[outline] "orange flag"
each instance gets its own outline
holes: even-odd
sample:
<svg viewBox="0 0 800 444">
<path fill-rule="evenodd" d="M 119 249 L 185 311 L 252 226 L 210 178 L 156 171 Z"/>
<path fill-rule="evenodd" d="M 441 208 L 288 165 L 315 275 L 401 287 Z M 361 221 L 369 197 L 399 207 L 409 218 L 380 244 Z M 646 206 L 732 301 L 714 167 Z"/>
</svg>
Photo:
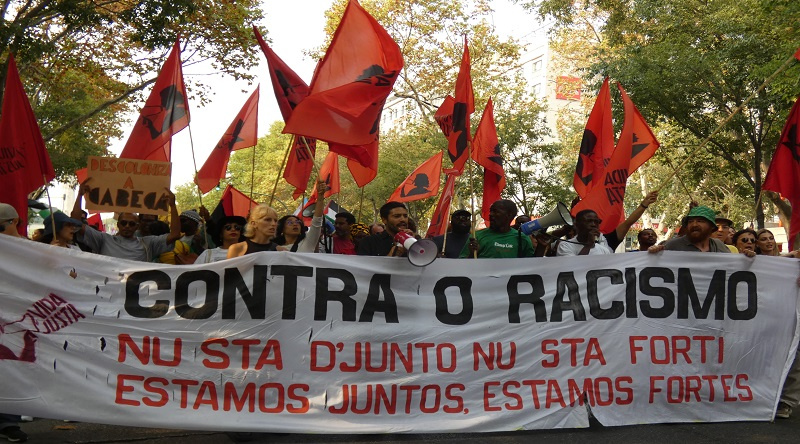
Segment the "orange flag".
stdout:
<svg viewBox="0 0 800 444">
<path fill-rule="evenodd" d="M 800 228 L 800 130 L 800 97 L 798 97 L 788 117 L 769 167 L 762 189 L 776 192 L 790 201 L 793 209 L 790 222 L 789 233 L 789 250 L 794 250 L 795 240 Z"/>
<path fill-rule="evenodd" d="M 443 154 L 441 150 L 428 159 L 415 169 L 393 193 L 387 201 L 408 202 L 423 199 L 438 194 L 439 188 L 439 179 L 441 172 Z"/>
<path fill-rule="evenodd" d="M 403 58 L 399 47 L 381 25 L 363 9 L 357 0 L 350 0 L 340 23 L 325 55 L 316 69 L 309 96 L 298 104 L 284 129 L 285 133 L 303 135 L 348 146 L 368 145 L 377 140 L 379 120 L 383 106 L 403 65 Z M 369 165 L 370 157 L 357 159 L 363 165 Z"/>
<path fill-rule="evenodd" d="M 0 119 L 0 187 L 3 191 L 0 201 L 16 208 L 20 222 L 18 229 L 21 235 L 27 235 L 28 194 L 41 187 L 54 178 L 55 174 L 37 122 L 22 84 L 13 55 L 9 54 L 7 74 Z"/>
<path fill-rule="evenodd" d="M 625 115 L 623 126 L 617 145 L 605 170 L 603 181 L 593 188 L 585 199 L 581 200 L 572 210 L 573 216 L 585 209 L 590 209 L 596 212 L 602 221 L 600 229 L 602 233 L 610 233 L 625 219 L 623 203 L 628 177 L 640 166 L 655 153 L 660 144 L 635 106 L 622 87 L 618 85 L 623 100 Z"/>
<path fill-rule="evenodd" d="M 198 172 L 195 181 L 202 192 L 206 193 L 216 186 L 225 175 L 230 155 L 232 151 L 251 147 L 257 145 L 257 129 L 259 88 L 258 86 L 246 102 L 221 139 L 212 151 L 204 164 Z"/>
<path fill-rule="evenodd" d="M 573 185 L 576 192 L 581 198 L 585 198 L 590 190 L 603 180 L 605 165 L 609 162 L 614 149 L 614 136 L 609 79 L 605 78 L 587 122 L 581 143 L 579 155 L 573 180 Z"/>
<path fill-rule="evenodd" d="M 470 68 L 470 58 L 467 40 L 465 36 L 464 43 L 464 47 L 461 64 L 455 87 L 455 95 L 452 116 L 452 129 L 448 136 L 448 152 L 454 168 L 460 172 L 463 171 L 464 166 L 468 157 L 468 147 L 470 139 L 470 116 L 474 111 L 474 97 L 471 79 Z"/>
<path fill-rule="evenodd" d="M 337 153 L 329 152 L 326 158 L 321 166 L 319 171 L 320 177 L 324 179 L 329 189 L 325 193 L 324 197 L 327 198 L 340 192 L 340 181 L 338 157 Z M 309 204 L 317 201 L 317 190 L 316 184 L 307 204 Z"/>
<path fill-rule="evenodd" d="M 179 40 L 176 40 L 170 55 L 164 64 L 150 96 L 147 100 L 119 158 L 126 158 L 161 161 L 170 161 L 171 155 L 170 143 L 173 135 L 187 126 L 190 119 L 186 91 L 182 75 Z"/>
<path fill-rule="evenodd" d="M 449 214 L 454 193 L 454 187 L 456 175 L 454 174 L 447 174 L 445 185 L 432 217 L 430 226 L 426 234 L 426 238 L 442 235 L 446 232 L 450 218 Z"/>
<path fill-rule="evenodd" d="M 479 165 L 484 166 L 484 188 L 482 206 L 482 217 L 488 221 L 489 209 L 490 205 L 500 199 L 502 190 L 506 187 L 506 182 L 499 142 L 493 114 L 493 103 L 490 97 L 487 103 L 474 137 L 472 157 Z"/>
</svg>

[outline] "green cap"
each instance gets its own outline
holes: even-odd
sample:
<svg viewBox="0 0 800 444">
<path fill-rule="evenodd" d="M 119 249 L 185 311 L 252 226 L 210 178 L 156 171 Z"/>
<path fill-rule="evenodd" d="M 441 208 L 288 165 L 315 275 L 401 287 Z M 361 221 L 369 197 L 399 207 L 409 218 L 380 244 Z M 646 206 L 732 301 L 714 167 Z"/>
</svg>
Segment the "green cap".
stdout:
<svg viewBox="0 0 800 444">
<path fill-rule="evenodd" d="M 706 206 L 698 206 L 691 209 L 687 215 L 686 218 L 695 217 L 701 217 L 707 219 L 716 229 L 716 212 L 710 208 Z"/>
</svg>

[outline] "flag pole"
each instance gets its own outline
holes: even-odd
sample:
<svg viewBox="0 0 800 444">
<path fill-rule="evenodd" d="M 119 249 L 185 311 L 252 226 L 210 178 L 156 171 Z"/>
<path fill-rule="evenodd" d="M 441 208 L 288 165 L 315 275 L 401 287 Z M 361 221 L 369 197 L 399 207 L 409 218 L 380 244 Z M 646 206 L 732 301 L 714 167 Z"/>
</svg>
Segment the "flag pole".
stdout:
<svg viewBox="0 0 800 444">
<path fill-rule="evenodd" d="M 471 160 L 472 140 L 468 140 L 467 154 L 468 156 L 467 161 L 469 164 L 469 169 L 470 199 L 472 216 L 471 231 L 471 235 L 474 239 L 476 234 L 475 225 L 475 207 L 474 184 L 473 186 L 474 178 L 473 163 Z M 473 258 L 477 259 L 477 249 L 473 253 Z"/>
<path fill-rule="evenodd" d="M 360 198 L 359 202 L 358 219 L 360 222 L 362 215 L 362 211 L 364 195 L 364 188 L 366 187 L 360 187 Z"/>
<path fill-rule="evenodd" d="M 662 151 L 661 154 L 666 161 L 668 165 L 675 173 L 675 177 L 677 178 L 679 183 L 684 190 L 687 194 L 691 201 L 695 201 L 694 196 L 685 184 L 681 176 L 677 172 L 675 167 L 668 156 Z"/>
<path fill-rule="evenodd" d="M 289 153 L 296 139 L 296 135 L 291 135 L 288 146 L 286 148 L 282 163 L 277 175 L 269 202 L 269 206 L 271 206 L 274 199 L 279 181 L 282 173 L 287 163 Z M 253 181 L 251 177 L 251 184 Z M 251 193 L 252 191 L 252 185 L 251 187 Z"/>
<path fill-rule="evenodd" d="M 191 127 L 190 121 L 187 125 L 189 132 L 190 142 L 195 178 L 196 179 L 198 175 L 195 152 Z M 207 249 L 210 244 L 210 236 L 208 233 L 207 225 L 204 222 L 203 229 L 205 246 Z M 200 207 L 203 207 L 202 198 L 202 192 L 198 183 L 195 181 L 196 188 L 198 192 Z M 170 144 L 172 143 L 172 139 L 170 136 Z"/>
<path fill-rule="evenodd" d="M 441 251 L 442 257 L 445 257 L 446 245 L 447 244 L 448 232 L 446 225 L 445 230 L 443 237 L 442 252 Z M 452 206 L 452 197 L 447 205 L 446 211 L 444 212 L 443 217 L 447 217 L 447 221 L 443 223 L 449 223 L 450 217 L 450 210 Z M 442 188 L 442 193 L 444 193 L 446 189 Z M 446 187 L 447 180 L 446 178 L 445 185 Z"/>
<path fill-rule="evenodd" d="M 42 175 L 44 187 L 45 187 L 45 192 L 47 196 L 51 222 L 52 226 L 53 234 L 53 239 L 56 239 L 57 233 L 56 227 L 56 223 L 54 217 L 54 212 L 52 207 L 51 198 L 49 191 L 49 183 L 44 173 Z"/>
<path fill-rule="evenodd" d="M 252 151 L 251 174 L 250 189 L 249 198 L 252 202 L 252 198 L 254 189 L 254 180 L 255 164 L 257 145 L 258 144 L 254 145 Z M 271 207 L 272 198 L 270 200 L 270 205 Z"/>
<path fill-rule="evenodd" d="M 712 133 L 702 140 L 700 144 L 689 153 L 684 161 L 681 162 L 671 175 L 667 177 L 656 191 L 660 192 L 677 173 L 681 169 L 686 165 L 693 155 L 706 146 L 714 136 L 724 128 L 732 119 L 738 113 L 759 93 L 767 87 L 776 77 L 790 66 L 793 62 L 797 60 L 794 53 L 771 75 L 762 83 L 757 90 L 752 93 L 737 107 L 716 127 Z"/>
</svg>

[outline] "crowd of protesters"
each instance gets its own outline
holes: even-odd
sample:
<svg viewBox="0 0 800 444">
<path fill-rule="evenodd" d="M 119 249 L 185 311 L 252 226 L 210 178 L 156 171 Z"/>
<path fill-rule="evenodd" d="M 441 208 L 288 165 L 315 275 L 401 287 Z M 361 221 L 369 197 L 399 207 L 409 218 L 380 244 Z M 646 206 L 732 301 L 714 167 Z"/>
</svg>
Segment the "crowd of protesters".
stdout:
<svg viewBox="0 0 800 444">
<path fill-rule="evenodd" d="M 91 185 L 82 184 L 71 214 L 43 212 L 45 227 L 32 233 L 33 240 L 59 247 L 86 251 L 122 259 L 177 264 L 210 263 L 264 251 L 379 256 L 404 256 L 408 253 L 394 238 L 401 233 L 420 239 L 416 225 L 404 204 L 390 201 L 380 208 L 380 222 L 369 225 L 358 223 L 354 215 L 344 211 L 336 214 L 332 224 L 323 217 L 324 198 L 317 203 L 308 228 L 300 215 L 281 216 L 266 203 L 253 207 L 248 215 L 227 215 L 214 221 L 204 208 L 178 213 L 174 194 L 167 189 L 164 195 L 170 210 L 169 224 L 161 221 L 154 215 L 125 213 L 117 214 L 117 234 L 111 235 L 88 226 L 81 196 L 91 191 Z M 453 211 L 446 234 L 432 238 L 442 257 L 483 259 L 614 254 L 632 227 L 657 198 L 657 193 L 652 193 L 611 233 L 600 233 L 601 220 L 595 211 L 584 210 L 574 215 L 573 223 L 527 235 L 519 228 L 531 218 L 519 214 L 513 201 L 502 199 L 491 205 L 486 229 L 475 231 L 472 213 L 463 209 Z M 656 254 L 663 250 L 743 254 L 749 257 L 760 255 L 800 258 L 800 249 L 782 254 L 771 230 L 746 228 L 735 230 L 733 221 L 717 215 L 711 208 L 693 203 L 674 237 L 659 241 L 657 232 L 650 228 L 642 228 L 637 235 L 638 246 L 628 251 Z M 776 414 L 777 418 L 788 418 L 800 402 L 800 359 L 796 359 L 786 381 Z M 19 217 L 11 205 L 0 203 L 0 234 L 21 238 L 18 228 Z M 0 415 L 0 436 L 25 438 L 14 415 Z M 326 189 L 325 181 L 317 180 L 318 193 L 321 197 Z"/>
</svg>

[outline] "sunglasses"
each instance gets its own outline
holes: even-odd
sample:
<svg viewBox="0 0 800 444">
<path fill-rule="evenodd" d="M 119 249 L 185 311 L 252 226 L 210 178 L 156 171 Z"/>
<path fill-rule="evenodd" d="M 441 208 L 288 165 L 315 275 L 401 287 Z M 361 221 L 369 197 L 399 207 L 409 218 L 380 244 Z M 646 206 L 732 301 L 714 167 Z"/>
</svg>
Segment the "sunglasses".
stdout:
<svg viewBox="0 0 800 444">
<path fill-rule="evenodd" d="M 224 226 L 224 229 L 228 231 L 241 231 L 242 227 L 240 225 L 236 224 L 228 224 Z"/>
<path fill-rule="evenodd" d="M 748 238 L 742 238 L 738 240 L 744 243 L 756 243 L 757 241 L 756 239 Z"/>
<path fill-rule="evenodd" d="M 138 222 L 136 221 L 129 221 L 123 220 L 117 222 L 117 225 L 121 227 L 131 226 L 132 227 L 138 225 Z"/>
</svg>

